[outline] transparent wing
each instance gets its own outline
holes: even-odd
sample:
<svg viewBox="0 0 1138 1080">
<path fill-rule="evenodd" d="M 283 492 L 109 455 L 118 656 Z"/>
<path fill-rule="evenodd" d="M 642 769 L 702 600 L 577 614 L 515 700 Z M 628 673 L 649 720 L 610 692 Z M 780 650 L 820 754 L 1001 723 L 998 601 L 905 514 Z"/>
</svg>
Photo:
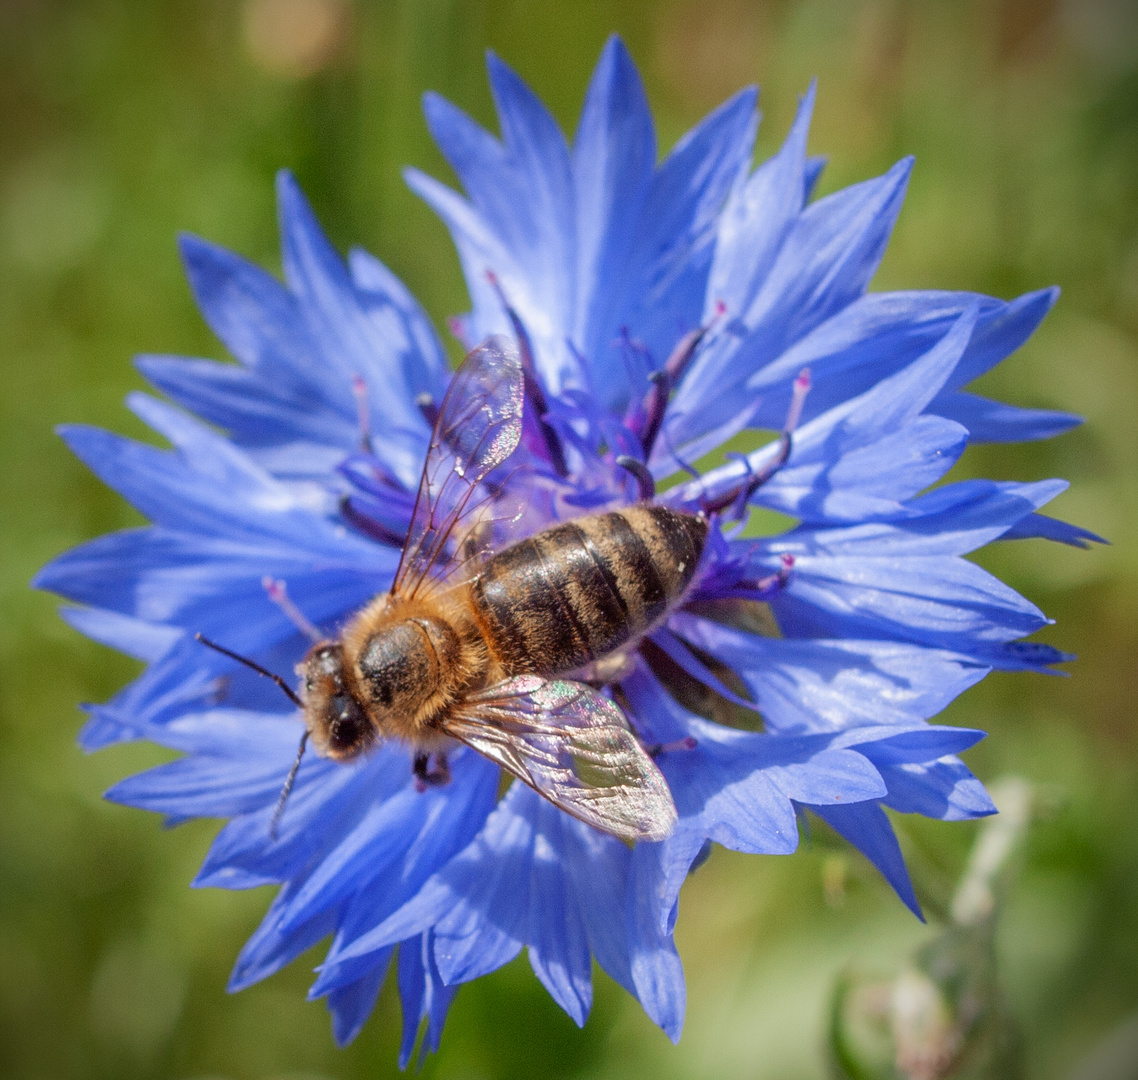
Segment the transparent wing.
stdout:
<svg viewBox="0 0 1138 1080">
<path fill-rule="evenodd" d="M 620 708 L 589 686 L 568 680 L 544 680 L 537 676 L 523 676 L 500 683 L 466 701 L 460 713 L 444 723 L 444 731 L 491 759 L 566 812 L 599 829 L 628 840 L 660 840 L 669 835 L 678 817 L 664 777 L 629 729 Z"/>
<path fill-rule="evenodd" d="M 483 480 L 512 454 L 521 436 L 524 387 L 521 363 L 516 350 L 501 339 L 491 339 L 472 351 L 459 367 L 442 402 L 431 439 L 410 526 L 391 591 L 410 599 L 435 570 L 436 579 L 450 577 L 450 572 L 486 549 L 485 535 L 495 523 L 494 493 L 480 489 Z"/>
</svg>

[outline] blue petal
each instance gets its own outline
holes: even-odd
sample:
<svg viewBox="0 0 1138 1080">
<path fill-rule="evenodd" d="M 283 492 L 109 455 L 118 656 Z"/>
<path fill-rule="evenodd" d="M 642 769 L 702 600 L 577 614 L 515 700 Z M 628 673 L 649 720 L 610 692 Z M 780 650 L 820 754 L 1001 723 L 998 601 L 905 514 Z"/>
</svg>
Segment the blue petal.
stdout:
<svg viewBox="0 0 1138 1080">
<path fill-rule="evenodd" d="M 394 948 L 376 956 L 374 968 L 358 980 L 331 993 L 328 997 L 328 1007 L 332 1014 L 334 1039 L 339 1047 L 346 1046 L 358 1035 L 373 1009 L 388 968 Z"/>
<path fill-rule="evenodd" d="M 280 916 L 281 925 L 286 928 L 305 922 L 312 911 L 334 905 L 369 885 L 371 881 L 388 870 L 394 861 L 405 854 L 411 839 L 422 832 L 424 818 L 437 818 L 442 800 L 435 792 L 418 793 L 409 785 L 388 799 L 373 801 L 353 827 L 342 829 L 341 838 L 304 880 L 290 905 Z M 446 796 L 453 798 L 456 792 L 448 791 Z"/>
<path fill-rule="evenodd" d="M 884 638 L 914 642 L 976 656 L 980 663 L 995 663 L 988 651 L 1013 639 L 1033 633 L 1048 622 L 1040 610 L 979 566 L 960 558 L 913 557 L 902 560 L 861 556 L 828 558 L 804 557 L 797 559 L 788 586 L 770 601 L 783 631 L 792 637 Z"/>
<path fill-rule="evenodd" d="M 841 807 L 812 807 L 830 826 L 861 851 L 879 870 L 909 909 L 924 922 L 923 916 L 892 826 L 881 807 L 875 803 L 867 802 Z"/>
<path fill-rule="evenodd" d="M 1032 512 L 1066 489 L 1066 481 L 1051 480 L 1025 484 L 980 480 L 971 480 L 945 485 L 907 502 L 901 513 L 890 520 L 827 528 L 803 527 L 762 541 L 761 549 L 774 555 L 837 555 L 882 557 L 964 555 L 1000 537 L 1010 538 L 1026 522 L 1034 520 Z"/>
<path fill-rule="evenodd" d="M 796 339 L 862 294 L 876 271 L 904 197 L 913 159 L 904 159 L 878 179 L 855 184 L 809 205 L 801 214 L 763 286 L 743 315 L 753 334 L 762 326 L 772 329 L 778 324 L 777 343 L 770 342 L 768 355 L 776 356 L 782 345 Z"/>
<path fill-rule="evenodd" d="M 661 930 L 658 913 L 664 881 L 658 871 L 658 863 L 649 852 L 654 845 L 639 845 L 633 851 L 629 886 L 630 902 L 627 917 L 627 929 L 631 961 L 631 971 L 637 997 L 646 1013 L 665 1033 L 674 1044 L 681 1036 L 686 1005 L 686 989 L 682 965 L 669 931 Z"/>
<path fill-rule="evenodd" d="M 474 841 L 422 887 L 415 897 L 384 921 L 337 952 L 335 961 L 348 960 L 436 927 L 441 931 L 435 946 L 436 961 L 446 983 L 463 981 L 501 966 L 519 952 L 523 943 L 522 915 L 529 888 L 528 857 L 532 841 L 532 825 L 513 808 L 519 796 L 513 787 L 489 816 L 482 831 Z M 493 921 L 485 917 L 493 907 L 496 913 Z M 487 950 L 479 955 L 479 943 Z"/>
<path fill-rule="evenodd" d="M 193 885 L 244 889 L 259 884 L 288 881 L 305 868 L 314 855 L 314 837 L 325 846 L 333 842 L 335 834 L 329 831 L 326 824 L 369 804 L 377 787 L 379 798 L 386 794 L 379 782 L 386 771 L 388 789 L 396 779 L 394 769 L 381 767 L 389 763 L 382 758 L 360 764 L 342 765 L 308 756 L 302 762 L 290 799 L 280 820 L 275 841 L 270 836 L 270 825 L 275 809 L 275 800 L 268 800 L 260 809 L 232 819 L 215 838 Z"/>
<path fill-rule="evenodd" d="M 349 271 L 364 310 L 369 313 L 385 336 L 400 343 L 400 357 L 408 385 L 415 394 L 430 393 L 439 401 L 449 379 L 449 367 L 444 349 L 425 310 L 403 283 L 376 257 L 358 247 L 349 252 Z M 382 409 L 386 403 L 376 402 Z"/>
<path fill-rule="evenodd" d="M 715 254 L 709 277 L 704 320 L 712 320 L 717 305 L 723 304 L 729 321 L 725 332 L 713 333 L 692 366 L 670 408 L 669 425 L 683 426 L 679 419 L 685 411 L 700 411 L 708 405 L 707 387 L 725 388 L 751 372 L 751 364 L 739 346 L 739 334 L 744 332 L 742 318 L 762 288 L 793 225 L 802 213 L 806 163 L 806 141 L 816 91 L 813 82 L 799 106 L 795 122 L 780 151 L 734 188 L 720 216 Z"/>
<path fill-rule="evenodd" d="M 811 390 L 802 412 L 805 423 L 845 400 L 858 395 L 893 373 L 902 369 L 935 344 L 969 308 L 978 307 L 977 324 L 946 385 L 952 390 L 971 377 L 1002 359 L 1027 338 L 1051 304 L 1051 291 L 1029 294 L 1008 303 L 974 293 L 934 291 L 866 293 L 791 345 L 782 355 L 750 376 L 746 388 L 763 396 L 757 424 L 772 428 L 780 427 L 789 404 L 793 381 L 803 367 L 811 371 Z"/>
<path fill-rule="evenodd" d="M 565 139 L 549 112 L 513 70 L 490 52 L 486 61 L 503 140 L 521 187 L 528 197 L 524 203 L 514 205 L 515 225 L 512 249 L 529 252 L 521 260 L 532 279 L 533 290 L 543 298 L 555 322 L 565 328 L 575 302 L 574 281 L 568 269 L 576 264 L 576 241 L 573 214 L 575 203 L 572 171 Z"/>
<path fill-rule="evenodd" d="M 812 156 L 807 158 L 804 174 L 803 195 L 803 207 L 811 200 L 818 181 L 828 161 L 826 156 Z"/>
<path fill-rule="evenodd" d="M 335 908 L 318 913 L 314 919 L 302 927 L 286 932 L 281 931 L 277 917 L 280 910 L 289 902 L 294 886 L 287 883 L 278 893 L 258 928 L 245 944 L 239 955 L 227 986 L 228 991 L 232 993 L 249 987 L 281 969 L 335 930 L 339 913 Z"/>
<path fill-rule="evenodd" d="M 622 683 L 640 724 L 650 719 L 654 733 L 664 729 L 671 738 L 680 733 L 694 741 L 692 748 L 665 750 L 657 758 L 675 798 L 679 821 L 672 835 L 663 843 L 645 846 L 658 865 L 652 879 L 652 905 L 660 921 L 660 930 L 669 934 L 680 887 L 707 839 L 732 849 L 754 853 L 789 853 L 798 846 L 796 803 L 831 805 L 880 798 L 887 790 L 874 764 L 850 745 L 894 736 L 895 728 L 881 728 L 845 738 L 836 733 L 795 738 L 730 730 L 695 717 L 678 704 L 642 666 Z M 637 895 L 634 902 L 649 902 Z"/>
<path fill-rule="evenodd" d="M 708 283 L 709 305 L 704 314 L 710 318 L 714 303 L 720 301 L 726 306 L 728 317 L 737 317 L 747 310 L 769 275 L 775 258 L 794 221 L 802 211 L 806 161 L 806 141 L 815 99 L 816 83 L 812 82 L 799 105 L 794 123 L 779 152 L 765 162 L 743 183 L 737 186 L 727 201 L 720 216 L 715 255 Z M 709 375 L 715 368 L 707 362 L 712 354 L 708 349 L 692 369 L 691 378 L 694 383 Z"/>
<path fill-rule="evenodd" d="M 271 758 L 266 761 L 231 760 L 197 756 L 175 761 L 132 776 L 111 788 L 104 796 L 110 801 L 181 818 L 194 817 L 232 817 L 255 811 L 274 799 L 279 792 L 285 775 L 280 763 Z"/>
<path fill-rule="evenodd" d="M 180 239 L 180 247 L 187 274 L 196 299 L 211 329 L 241 363 L 259 373 L 269 383 L 294 389 L 320 393 L 310 370 L 311 341 L 294 299 L 283 285 L 262 269 L 230 252 L 196 237 L 184 234 Z"/>
<path fill-rule="evenodd" d="M 475 866 L 453 862 L 445 874 L 453 898 L 445 913 L 434 925 L 436 961 L 443 980 L 449 984 L 468 981 L 497 969 L 516 956 L 525 942 L 527 909 L 530 903 L 530 871 L 534 834 L 523 786 L 515 785 L 516 796 L 512 801 L 508 794 L 488 821 L 477 850 L 470 857 Z"/>
<path fill-rule="evenodd" d="M 620 844 L 572 821 L 524 785 L 514 785 L 492 814 L 474 842 L 430 880 L 410 901 L 379 925 L 337 944 L 315 989 L 327 988 L 331 965 L 351 965 L 378 947 L 431 930 L 439 973 L 448 985 L 469 980 L 503 965 L 528 944 L 532 967 L 553 997 L 579 1025 L 583 1023 L 592 1001 L 590 947 L 595 948 L 599 961 L 627 986 L 631 982 L 624 935 L 612 936 L 622 917 L 624 869 L 618 863 L 616 883 L 602 870 Z"/>
<path fill-rule="evenodd" d="M 60 606 L 59 615 L 72 627 L 92 639 L 141 660 L 152 662 L 162 658 L 182 635 L 181 630 L 98 607 L 82 607 Z"/>
<path fill-rule="evenodd" d="M 399 555 L 392 548 L 386 551 L 386 568 L 376 559 L 386 550 L 376 545 L 365 551 L 372 566 L 335 565 L 334 556 L 317 551 L 304 552 L 300 545 L 241 543 L 150 529 L 108 535 L 64 554 L 40 573 L 35 584 L 81 602 L 119 610 L 144 620 L 177 625 L 212 636 L 219 634 L 230 647 L 259 652 L 268 644 L 296 634 L 292 623 L 267 594 L 262 582 L 266 575 L 287 582 L 290 597 L 312 621 L 323 624 L 357 608 L 388 585 Z"/>
<path fill-rule="evenodd" d="M 452 783 L 439 791 L 423 793 L 432 804 L 416 828 L 406 830 L 399 837 L 404 850 L 385 870 L 357 875 L 354 892 L 344 905 L 338 932 L 310 992 L 310 999 L 323 996 L 362 977 L 374 964 L 374 957 L 394 941 L 371 947 L 363 938 L 419 894 L 427 882 L 474 838 L 483 825 L 494 804 L 499 771 L 472 752 L 465 752 L 454 759 Z M 305 908 L 294 905 L 287 914 L 290 921 L 305 918 Z M 327 889 L 321 898 L 312 898 L 311 905 L 337 894 Z M 319 860 L 313 863 L 313 874 L 320 874 Z"/>
<path fill-rule="evenodd" d="M 491 273 L 531 334 L 536 351 L 535 363 L 548 388 L 555 393 L 560 388 L 555 378 L 559 372 L 546 368 L 547 353 L 553 330 L 540 304 L 540 298 L 531 293 L 531 282 L 526 271 L 483 215 L 451 189 L 416 169 L 407 168 L 403 174 L 407 186 L 431 207 L 448 228 L 459 257 L 473 308 L 466 322 L 466 345 L 472 346 L 490 336 L 513 333 L 507 314 L 490 280 Z"/>
<path fill-rule="evenodd" d="M 899 513 L 902 503 L 941 478 L 957 462 L 967 443 L 968 431 L 960 425 L 934 416 L 919 416 L 870 445 L 850 451 L 833 461 L 788 467 L 760 492 L 755 501 L 808 522 L 829 521 L 857 521 Z"/>
<path fill-rule="evenodd" d="M 731 189 L 749 167 L 757 123 L 755 88 L 747 88 L 733 96 L 679 140 L 655 173 L 640 217 L 634 245 L 613 303 L 613 323 L 597 340 L 615 342 L 623 325 L 660 366 L 682 334 L 700 324 L 705 305 L 707 278 L 713 257 L 719 213 Z M 593 362 L 597 397 L 606 405 L 624 401 L 626 390 L 617 344 L 611 344 Z"/>
<path fill-rule="evenodd" d="M 422 1022 L 426 1019 L 427 1025 L 419 1057 L 419 1063 L 427 1051 L 437 1052 L 447 1012 L 457 988 L 444 985 L 435 964 L 432 937 L 429 933 L 402 943 L 399 950 L 399 986 L 403 1012 L 403 1030 L 399 1061 L 401 1070 L 409 1064 Z"/>
<path fill-rule="evenodd" d="M 91 751 L 111 743 L 158 736 L 165 724 L 185 713 L 187 709 L 215 704 L 218 685 L 217 671 L 222 668 L 196 641 L 182 637 L 163 657 L 151 664 L 141 676 L 122 690 L 107 705 L 91 707 L 92 720 L 80 735 L 80 744 L 84 750 Z"/>
<path fill-rule="evenodd" d="M 573 336 L 582 345 L 585 357 L 600 357 L 609 353 L 613 315 L 655 167 L 656 145 L 653 121 L 636 68 L 622 42 L 613 35 L 606 44 L 591 80 L 574 142 L 572 164 L 576 196 L 578 301 Z"/>
<path fill-rule="evenodd" d="M 942 820 L 966 820 L 995 813 L 996 808 L 981 783 L 962 762 L 954 757 L 923 764 L 913 763 L 879 766 L 889 792 L 884 804 L 899 812 L 916 813 Z M 873 748 L 867 747 L 865 751 L 872 760 Z"/>
<path fill-rule="evenodd" d="M 574 819 L 561 820 L 563 846 L 561 852 L 562 864 L 577 896 L 586 899 L 578 905 L 584 922 L 589 948 L 604 971 L 630 993 L 635 993 L 629 958 L 629 948 L 625 919 L 628 880 L 631 852 L 623 843 Z"/>
<path fill-rule="evenodd" d="M 178 357 L 144 356 L 136 358 L 136 364 L 149 381 L 185 408 L 223 429 L 262 464 L 277 460 L 264 454 L 267 449 L 279 451 L 282 445 L 299 444 L 293 474 L 323 479 L 347 453 L 356 448 L 360 439 L 356 418 L 328 408 L 314 408 L 311 390 L 290 390 L 287 384 L 270 382 L 257 374 L 232 365 Z"/>
<path fill-rule="evenodd" d="M 281 920 L 287 924 L 304 919 L 306 909 L 331 905 L 355 892 L 367 891 L 368 919 L 373 923 L 396 909 L 436 869 L 466 843 L 492 809 L 497 773 L 493 767 L 468 751 L 452 760 L 452 783 L 420 793 L 409 784 L 384 803 L 373 802 L 353 828 L 342 828 L 338 841 L 316 865 Z M 397 875 L 387 870 L 398 859 L 403 860 Z"/>
<path fill-rule="evenodd" d="M 132 395 L 131 406 L 179 447 L 176 454 L 85 427 L 66 427 L 60 430 L 72 451 L 153 522 L 172 528 L 232 540 L 272 537 L 312 550 L 314 543 L 333 550 L 367 553 L 383 549 L 351 536 L 316 515 L 303 497 L 256 466 L 243 452 L 212 431 L 169 406 L 142 395 Z"/>
<path fill-rule="evenodd" d="M 971 336 L 978 316 L 978 308 L 972 306 L 963 313 L 940 340 L 919 358 L 900 371 L 881 381 L 858 397 L 837 406 L 796 430 L 790 466 L 809 460 L 821 454 L 832 456 L 863 447 L 891 435 L 904 424 L 915 419 L 926 407 L 952 372 Z"/>
<path fill-rule="evenodd" d="M 535 823 L 535 837 L 532 858 L 527 939 L 531 967 L 550 994 L 579 1027 L 584 1025 L 592 1004 L 591 957 L 585 923 L 573 884 L 563 866 L 563 852 L 567 842 L 561 833 L 569 819 L 553 805 L 531 793 L 529 798 Z"/>
<path fill-rule="evenodd" d="M 1042 514 L 1032 513 L 1022 518 L 1014 525 L 1003 533 L 1000 538 L 1005 540 L 1035 538 L 1043 538 L 1085 549 L 1092 543 L 1107 544 L 1107 540 L 1090 531 Z"/>
<path fill-rule="evenodd" d="M 844 456 L 896 435 L 898 430 L 917 418 L 948 379 L 969 339 L 976 322 L 978 308 L 972 307 L 959 317 L 942 339 L 921 357 L 857 397 L 837 405 L 795 431 L 788 462 L 757 492 L 754 502 L 795 513 L 790 507 L 805 499 L 804 490 L 815 491 L 813 506 L 821 502 L 830 491 L 828 476 Z M 744 461 L 732 461 L 669 491 L 666 500 L 674 506 L 697 508 L 707 499 L 738 487 L 741 482 L 771 466 L 781 451 L 776 441 L 748 455 Z M 947 439 L 948 429 L 940 429 Z"/>
<path fill-rule="evenodd" d="M 1048 410 L 1029 409 L 1008 405 L 966 392 L 947 392 L 937 396 L 929 406 L 931 412 L 956 421 L 968 429 L 972 442 L 1011 442 L 1030 441 L 1051 438 L 1070 430 L 1083 422 L 1082 418 L 1074 414 Z"/>
<path fill-rule="evenodd" d="M 304 319 L 313 338 L 320 342 L 324 369 L 321 373 L 343 414 L 354 415 L 357 408 L 352 393 L 352 377 L 364 378 L 371 405 L 373 428 L 382 431 L 387 451 L 401 480 L 410 488 L 416 484 L 429 439 L 429 429 L 414 399 L 423 387 L 416 385 L 415 372 L 401 361 L 398 345 L 367 303 L 357 292 L 342 260 L 330 245 L 293 178 L 285 171 L 277 175 L 284 268 L 290 288 L 300 300 Z"/>
<path fill-rule="evenodd" d="M 850 725 L 907 724 L 930 717 L 987 674 L 988 668 L 957 652 L 880 640 L 767 638 L 752 635 L 682 613 L 670 621 L 685 638 L 732 667 L 745 682 L 769 728 L 787 733 L 823 731 Z"/>
<path fill-rule="evenodd" d="M 854 746 L 878 767 L 895 766 L 916 763 L 924 764 L 964 751 L 986 737 L 984 731 L 949 726 L 918 724 L 902 729 L 889 726 L 848 730 L 837 742 L 844 746 Z"/>
<path fill-rule="evenodd" d="M 1059 298 L 1059 288 L 1052 287 L 1025 294 L 1002 306 L 998 316 L 980 323 L 969 347 L 953 375 L 950 385 L 950 389 L 958 389 L 985 373 L 1025 343 Z"/>
<path fill-rule="evenodd" d="M 904 195 L 912 160 L 906 158 L 881 178 L 852 186 L 813 203 L 801 213 L 789 231 L 770 270 L 744 312 L 730 313 L 736 318 L 730 332 L 742 338 L 727 368 L 723 366 L 717 379 L 697 381 L 695 369 L 686 377 L 676 400 L 676 419 L 667 427 L 674 446 L 700 434 L 702 424 L 717 416 L 723 391 L 778 357 L 788 346 L 862 295 L 880 260 Z"/>
</svg>

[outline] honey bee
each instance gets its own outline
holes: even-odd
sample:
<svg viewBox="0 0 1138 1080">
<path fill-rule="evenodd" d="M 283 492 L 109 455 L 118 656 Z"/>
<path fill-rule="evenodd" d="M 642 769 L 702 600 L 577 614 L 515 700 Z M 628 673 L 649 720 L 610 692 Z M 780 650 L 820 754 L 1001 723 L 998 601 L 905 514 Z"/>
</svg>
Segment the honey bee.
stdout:
<svg viewBox="0 0 1138 1080">
<path fill-rule="evenodd" d="M 437 415 L 408 534 L 390 592 L 377 596 L 349 621 L 338 639 L 316 642 L 298 666 L 306 736 L 322 756 L 346 763 L 383 740 L 396 739 L 413 748 L 415 778 L 421 789 L 448 781 L 447 752 L 458 742 L 475 749 L 570 815 L 625 840 L 659 840 L 670 834 L 677 814 L 666 782 L 613 701 L 582 680 L 599 664 L 632 648 L 677 605 L 692 581 L 709 529 L 704 517 L 645 503 L 570 520 L 498 550 L 472 554 L 485 521 L 483 481 L 513 453 L 521 436 L 525 378 L 516 352 L 492 340 L 471 352 L 456 373 Z"/>
</svg>

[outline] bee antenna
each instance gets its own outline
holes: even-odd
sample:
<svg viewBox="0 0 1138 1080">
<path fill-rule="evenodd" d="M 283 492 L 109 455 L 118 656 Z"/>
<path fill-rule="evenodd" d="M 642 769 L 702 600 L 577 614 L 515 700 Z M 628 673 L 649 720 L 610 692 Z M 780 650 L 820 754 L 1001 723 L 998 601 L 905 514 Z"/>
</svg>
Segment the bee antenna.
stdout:
<svg viewBox="0 0 1138 1080">
<path fill-rule="evenodd" d="M 278 827 L 291 792 L 306 748 L 309 733 L 306 729 L 301 738 L 297 754 L 284 783 L 270 823 L 269 835 L 272 842 L 277 840 Z"/>
<path fill-rule="evenodd" d="M 298 708 L 304 709 L 303 703 L 296 693 L 290 688 L 281 676 L 270 671 L 250 659 L 232 651 L 212 641 L 199 632 L 194 635 L 197 641 L 210 648 L 226 656 L 239 662 L 261 675 L 273 681 Z"/>
</svg>

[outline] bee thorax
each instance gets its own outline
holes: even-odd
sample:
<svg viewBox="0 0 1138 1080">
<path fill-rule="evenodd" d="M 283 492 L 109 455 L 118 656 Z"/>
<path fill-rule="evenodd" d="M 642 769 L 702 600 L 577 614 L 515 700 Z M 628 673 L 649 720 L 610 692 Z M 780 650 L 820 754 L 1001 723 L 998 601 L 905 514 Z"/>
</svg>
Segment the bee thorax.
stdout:
<svg viewBox="0 0 1138 1080">
<path fill-rule="evenodd" d="M 424 615 L 399 620 L 378 630 L 364 641 L 356 656 L 355 671 L 361 699 L 385 735 L 408 737 L 418 734 L 416 729 L 429 723 L 435 710 L 431 707 L 453 696 L 452 684 L 462 667 L 462 644 L 454 628 L 446 621 Z"/>
</svg>

